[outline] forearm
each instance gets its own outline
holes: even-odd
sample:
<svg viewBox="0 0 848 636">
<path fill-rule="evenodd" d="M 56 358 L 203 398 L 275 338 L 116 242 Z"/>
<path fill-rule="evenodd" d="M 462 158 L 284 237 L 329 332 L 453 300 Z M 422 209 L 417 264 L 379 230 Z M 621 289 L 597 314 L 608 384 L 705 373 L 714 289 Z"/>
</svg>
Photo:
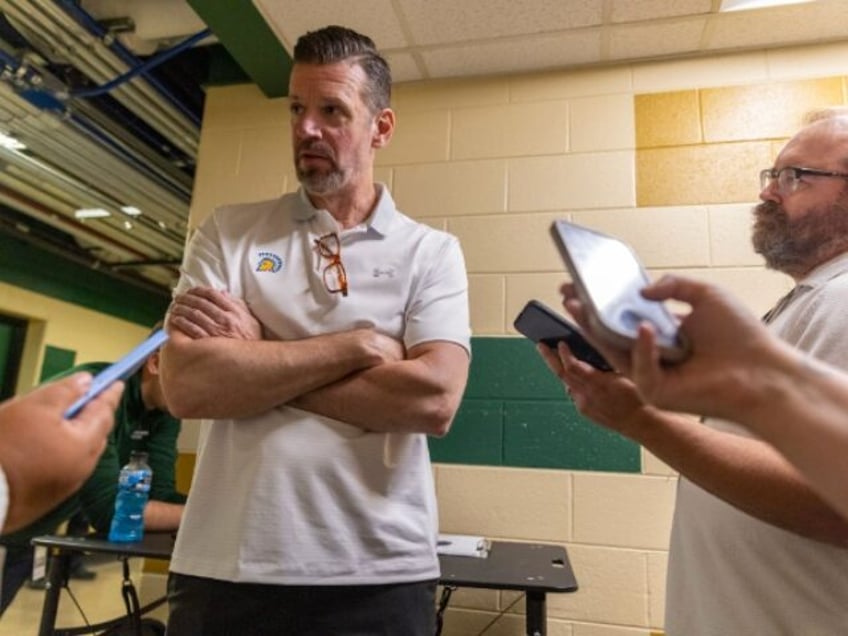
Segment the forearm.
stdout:
<svg viewBox="0 0 848 636">
<path fill-rule="evenodd" d="M 146 530 L 153 531 L 162 531 L 175 530 L 179 527 L 184 509 L 184 505 L 171 503 L 155 500 L 150 500 L 146 505 L 144 511 L 144 525 Z"/>
<path fill-rule="evenodd" d="M 176 417 L 243 418 L 261 414 L 302 394 L 338 380 L 354 371 L 374 363 L 375 358 L 350 331 L 294 341 L 254 341 L 215 337 L 192 340 L 176 330 L 170 342 L 163 350 L 161 368 L 163 386 L 169 409 Z"/>
<path fill-rule="evenodd" d="M 742 421 L 775 447 L 800 469 L 816 491 L 846 517 L 848 517 L 848 497 L 844 488 L 845 478 L 848 473 L 848 399 L 848 378 L 839 370 L 794 352 L 787 352 L 779 366 L 763 369 L 753 391 L 757 399 Z"/>
<path fill-rule="evenodd" d="M 770 445 L 761 441 L 715 430 L 682 417 L 647 408 L 639 441 L 653 453 L 698 486 L 746 513 L 761 520 L 805 537 L 841 546 L 848 546 L 848 523 L 815 493 L 805 478 Z M 779 415 L 785 423 L 787 414 L 783 413 Z"/>
<path fill-rule="evenodd" d="M 451 343 L 440 343 L 426 347 L 426 353 L 410 359 L 373 367 L 301 396 L 292 402 L 293 406 L 346 422 L 374 432 L 409 432 L 440 436 L 447 433 L 460 402 L 467 378 L 468 356 L 464 349 Z"/>
</svg>

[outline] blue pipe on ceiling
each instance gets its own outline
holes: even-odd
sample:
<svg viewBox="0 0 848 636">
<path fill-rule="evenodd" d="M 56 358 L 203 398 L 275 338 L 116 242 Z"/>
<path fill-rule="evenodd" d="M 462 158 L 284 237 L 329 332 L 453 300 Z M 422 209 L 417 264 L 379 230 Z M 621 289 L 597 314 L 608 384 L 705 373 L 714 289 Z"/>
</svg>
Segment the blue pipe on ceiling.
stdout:
<svg viewBox="0 0 848 636">
<path fill-rule="evenodd" d="M 140 65 L 100 86 L 71 93 L 71 97 L 87 98 L 94 97 L 107 93 L 115 88 L 139 75 L 147 76 L 147 71 L 175 56 L 212 34 L 212 30 L 207 28 L 190 37 L 171 48 L 157 54 Z"/>
<path fill-rule="evenodd" d="M 58 4 L 81 26 L 107 45 L 109 49 L 132 69 L 143 65 L 142 61 L 116 39 L 107 37 L 108 33 L 99 23 L 78 4 L 77 0 L 58 0 Z M 143 71 L 142 75 L 162 96 L 185 116 L 199 129 L 202 121 L 193 113 L 157 79 Z"/>
</svg>

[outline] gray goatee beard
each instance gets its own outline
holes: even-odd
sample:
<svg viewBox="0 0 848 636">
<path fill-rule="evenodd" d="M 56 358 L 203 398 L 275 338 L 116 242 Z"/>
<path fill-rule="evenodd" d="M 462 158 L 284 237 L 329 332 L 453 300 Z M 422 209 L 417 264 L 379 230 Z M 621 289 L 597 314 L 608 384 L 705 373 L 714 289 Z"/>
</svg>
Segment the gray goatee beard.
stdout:
<svg viewBox="0 0 848 636">
<path fill-rule="evenodd" d="M 335 169 L 328 173 L 320 172 L 316 170 L 305 170 L 297 169 L 296 173 L 298 180 L 308 193 L 319 195 L 324 195 L 338 190 L 343 184 L 344 178 L 341 172 Z"/>
<path fill-rule="evenodd" d="M 295 158 L 296 175 L 300 183 L 308 193 L 322 195 L 330 193 L 340 188 L 344 182 L 344 175 L 336 163 L 332 148 L 320 140 L 309 140 L 304 142 L 296 149 Z M 309 152 L 324 158 L 330 163 L 330 170 L 325 172 L 316 168 L 302 169 L 299 163 L 299 156 L 304 152 Z"/>
</svg>

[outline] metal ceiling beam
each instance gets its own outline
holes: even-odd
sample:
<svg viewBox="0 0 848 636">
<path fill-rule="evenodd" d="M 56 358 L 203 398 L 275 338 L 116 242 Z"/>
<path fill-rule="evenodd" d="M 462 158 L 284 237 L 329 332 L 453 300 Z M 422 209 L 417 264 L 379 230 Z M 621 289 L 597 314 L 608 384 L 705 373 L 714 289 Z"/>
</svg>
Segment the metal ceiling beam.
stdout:
<svg viewBox="0 0 848 636">
<path fill-rule="evenodd" d="M 293 64 L 290 56 L 253 3 L 242 0 L 187 0 L 189 4 L 217 36 L 219 41 L 240 66 L 269 98 L 287 96 L 289 76 Z"/>
</svg>

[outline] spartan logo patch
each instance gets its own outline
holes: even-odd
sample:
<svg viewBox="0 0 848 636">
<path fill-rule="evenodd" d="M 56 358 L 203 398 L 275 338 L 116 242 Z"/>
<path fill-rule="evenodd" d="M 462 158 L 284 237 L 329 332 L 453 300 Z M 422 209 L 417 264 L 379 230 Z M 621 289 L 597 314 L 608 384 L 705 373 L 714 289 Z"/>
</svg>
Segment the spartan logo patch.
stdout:
<svg viewBox="0 0 848 636">
<path fill-rule="evenodd" d="M 269 252 L 260 252 L 258 255 L 259 259 L 256 268 L 255 272 L 264 272 L 277 273 L 283 266 L 283 259 L 276 254 Z"/>
</svg>

